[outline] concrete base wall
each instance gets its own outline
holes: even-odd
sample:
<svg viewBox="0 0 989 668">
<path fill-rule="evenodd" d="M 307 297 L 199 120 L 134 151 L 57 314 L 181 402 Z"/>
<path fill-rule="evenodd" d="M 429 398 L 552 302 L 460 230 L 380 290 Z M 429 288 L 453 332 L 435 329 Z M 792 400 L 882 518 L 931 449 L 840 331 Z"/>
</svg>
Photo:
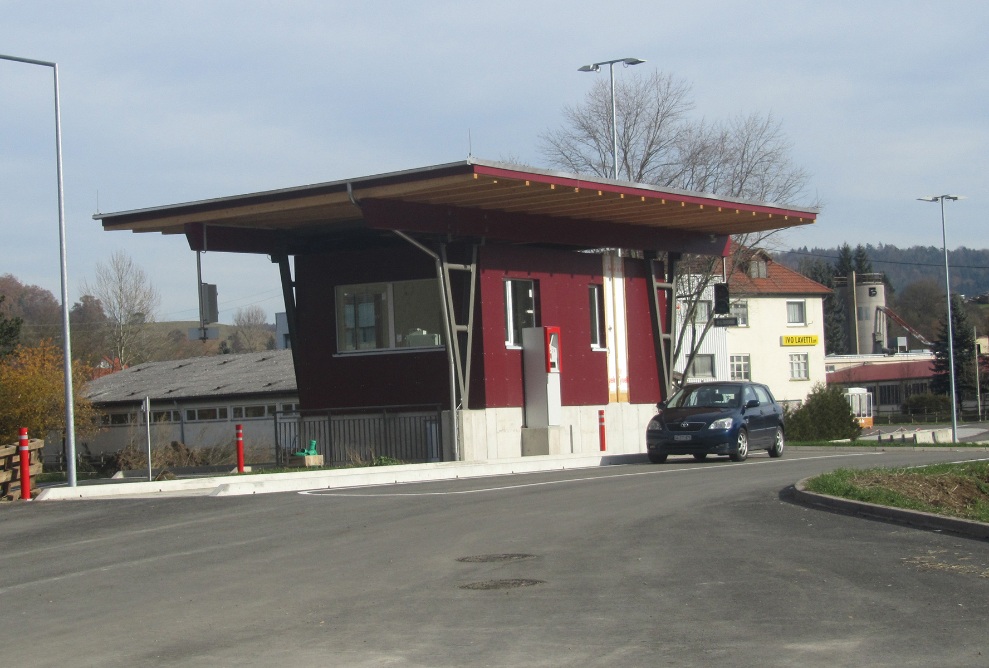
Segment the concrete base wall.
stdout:
<svg viewBox="0 0 989 668">
<path fill-rule="evenodd" d="M 656 408 L 653 404 L 615 404 L 603 406 L 563 407 L 561 425 L 552 429 L 558 430 L 559 454 L 593 454 L 601 452 L 598 411 L 605 410 L 605 452 L 612 454 L 633 454 L 645 452 L 645 430 L 650 419 L 655 416 Z M 531 429 L 525 429 L 523 410 L 519 408 L 495 408 L 491 409 L 460 411 L 461 458 L 465 461 L 482 461 L 520 457 L 526 455 L 523 451 L 523 432 L 529 432 L 529 444 L 534 443 Z M 443 421 L 448 423 L 448 413 Z"/>
</svg>

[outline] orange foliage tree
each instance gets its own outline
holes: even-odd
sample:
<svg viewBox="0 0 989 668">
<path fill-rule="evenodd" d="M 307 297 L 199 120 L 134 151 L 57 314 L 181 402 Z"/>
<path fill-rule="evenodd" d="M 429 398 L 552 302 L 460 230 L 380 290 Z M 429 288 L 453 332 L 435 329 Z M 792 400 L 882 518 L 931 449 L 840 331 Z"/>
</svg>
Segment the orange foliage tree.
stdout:
<svg viewBox="0 0 989 668">
<path fill-rule="evenodd" d="M 34 347 L 20 346 L 0 360 L 0 444 L 16 442 L 20 428 L 27 427 L 32 438 L 45 438 L 50 431 L 64 431 L 65 427 L 63 353 L 49 340 L 44 340 Z M 82 388 L 89 371 L 83 364 L 76 362 L 73 366 L 74 410 L 76 427 L 85 432 L 92 429 L 95 424 L 96 414 L 90 402 L 82 396 Z"/>
</svg>

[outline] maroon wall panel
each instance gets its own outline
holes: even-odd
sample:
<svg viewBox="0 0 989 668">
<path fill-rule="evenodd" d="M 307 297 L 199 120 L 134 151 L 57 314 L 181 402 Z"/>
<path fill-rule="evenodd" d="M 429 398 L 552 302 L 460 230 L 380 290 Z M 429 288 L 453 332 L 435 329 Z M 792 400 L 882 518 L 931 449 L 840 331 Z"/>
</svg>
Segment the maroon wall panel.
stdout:
<svg viewBox="0 0 989 668">
<path fill-rule="evenodd" d="M 650 278 L 646 261 L 625 258 L 624 266 L 626 279 L 625 283 L 628 341 L 629 369 L 629 401 L 634 404 L 657 403 L 661 400 L 659 373 L 657 362 L 654 330 L 651 312 Z M 665 303 L 665 298 L 661 298 L 661 309 Z"/>
<path fill-rule="evenodd" d="M 297 377 L 301 405 L 306 409 L 429 403 L 449 404 L 448 364 L 445 349 L 423 352 L 392 352 L 368 354 L 336 354 L 335 285 L 430 278 L 436 277 L 433 259 L 411 247 L 296 256 L 295 260 L 299 367 Z"/>
<path fill-rule="evenodd" d="M 509 278 L 530 279 L 538 282 L 539 326 L 561 326 L 562 359 L 561 398 L 563 405 L 591 405 L 608 403 L 606 353 L 591 350 L 588 287 L 590 283 L 602 284 L 602 261 L 599 255 L 520 247 L 488 245 L 481 248 L 480 260 L 481 318 L 484 400 L 486 407 L 524 406 L 522 350 L 505 348 L 505 306 L 504 281 Z"/>
</svg>

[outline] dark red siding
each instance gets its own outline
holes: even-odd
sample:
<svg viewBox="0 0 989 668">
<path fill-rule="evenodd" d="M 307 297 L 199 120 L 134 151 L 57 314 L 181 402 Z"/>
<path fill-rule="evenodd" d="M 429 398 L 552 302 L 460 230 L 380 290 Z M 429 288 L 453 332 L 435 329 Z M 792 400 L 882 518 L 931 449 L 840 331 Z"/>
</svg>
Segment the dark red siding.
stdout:
<svg viewBox="0 0 989 668">
<path fill-rule="evenodd" d="M 602 261 L 599 255 L 550 250 L 502 246 L 483 246 L 480 254 L 481 332 L 483 343 L 483 382 L 486 407 L 507 407 L 524 405 L 521 350 L 507 348 L 505 344 L 505 298 L 504 281 L 511 278 L 528 279 L 537 281 L 539 326 L 559 326 L 561 330 L 561 398 L 563 405 L 589 405 L 604 404 L 608 402 L 607 361 L 605 352 L 591 350 L 588 287 L 591 283 L 602 284 Z"/>
<path fill-rule="evenodd" d="M 624 259 L 627 320 L 629 367 L 629 402 L 635 404 L 656 403 L 661 401 L 659 375 L 653 321 L 651 311 L 650 278 L 646 262 L 640 260 Z M 665 304 L 665 298 L 661 298 L 661 310 Z"/>
<path fill-rule="evenodd" d="M 295 262 L 299 366 L 297 374 L 300 401 L 305 409 L 321 408 L 421 404 L 449 404 L 449 389 L 447 356 L 444 349 L 426 352 L 405 352 L 337 355 L 335 289 L 337 285 L 430 278 L 436 278 L 434 262 L 429 256 L 411 247 L 296 256 Z"/>
</svg>

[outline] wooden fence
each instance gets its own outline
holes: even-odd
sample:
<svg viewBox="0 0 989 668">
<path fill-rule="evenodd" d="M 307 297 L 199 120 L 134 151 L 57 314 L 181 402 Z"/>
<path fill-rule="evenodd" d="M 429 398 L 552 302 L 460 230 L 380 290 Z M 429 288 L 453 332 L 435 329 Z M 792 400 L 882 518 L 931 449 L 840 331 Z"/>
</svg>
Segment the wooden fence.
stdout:
<svg viewBox="0 0 989 668">
<path fill-rule="evenodd" d="M 19 498 L 21 489 L 20 466 L 20 456 L 17 443 L 12 445 L 0 445 L 0 499 Z M 28 443 L 30 455 L 30 476 L 33 477 L 42 473 L 43 465 L 41 453 L 45 442 L 39 439 L 31 439 Z"/>
</svg>

